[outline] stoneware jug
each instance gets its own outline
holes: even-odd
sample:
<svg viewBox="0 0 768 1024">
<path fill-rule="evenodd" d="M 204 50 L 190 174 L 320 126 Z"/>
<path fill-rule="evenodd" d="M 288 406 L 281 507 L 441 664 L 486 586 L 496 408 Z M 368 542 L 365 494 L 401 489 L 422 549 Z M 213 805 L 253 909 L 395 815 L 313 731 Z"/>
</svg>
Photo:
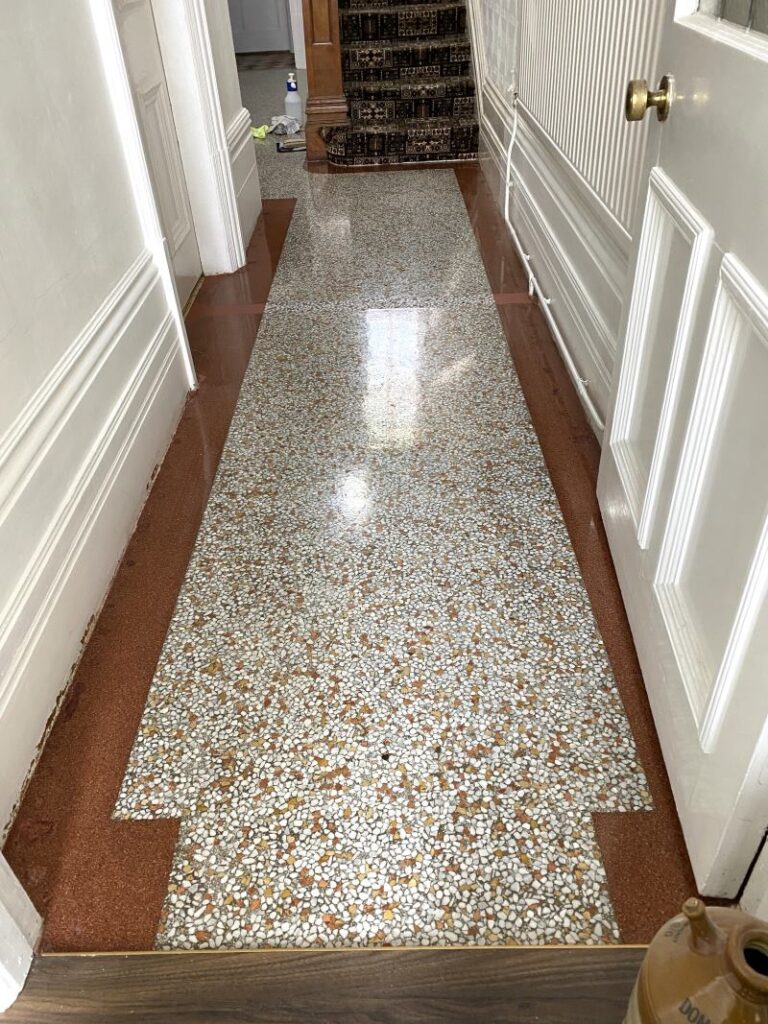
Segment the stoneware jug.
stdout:
<svg viewBox="0 0 768 1024">
<path fill-rule="evenodd" d="M 683 906 L 683 912 L 663 926 L 650 945 L 640 970 L 624 1024 L 762 1024 L 768 1024 L 768 925 L 736 909 L 712 907 L 707 909 L 699 899 L 688 899 Z"/>
</svg>

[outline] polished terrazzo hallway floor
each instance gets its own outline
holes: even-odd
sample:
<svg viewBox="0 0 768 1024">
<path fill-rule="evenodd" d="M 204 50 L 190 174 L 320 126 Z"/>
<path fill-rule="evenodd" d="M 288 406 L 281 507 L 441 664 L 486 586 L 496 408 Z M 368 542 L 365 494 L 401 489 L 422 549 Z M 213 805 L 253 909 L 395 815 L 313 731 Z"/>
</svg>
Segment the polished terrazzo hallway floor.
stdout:
<svg viewBox="0 0 768 1024">
<path fill-rule="evenodd" d="M 157 942 L 159 947 L 616 942 L 620 937 L 592 824 L 592 812 L 648 810 L 652 805 L 626 717 L 517 379 L 455 175 L 449 171 L 306 177 L 254 347 L 225 450 L 115 808 L 123 819 L 182 819 Z"/>
</svg>

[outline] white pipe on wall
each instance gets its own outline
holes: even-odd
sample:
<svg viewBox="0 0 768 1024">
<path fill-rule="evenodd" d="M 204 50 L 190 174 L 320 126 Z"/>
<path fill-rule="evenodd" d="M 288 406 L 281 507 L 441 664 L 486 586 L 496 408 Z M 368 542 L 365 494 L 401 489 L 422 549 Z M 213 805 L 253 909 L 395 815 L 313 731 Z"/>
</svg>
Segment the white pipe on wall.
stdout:
<svg viewBox="0 0 768 1024">
<path fill-rule="evenodd" d="M 532 268 L 532 256 L 526 252 L 510 216 L 509 208 L 510 194 L 514 183 L 512 173 L 512 155 L 517 136 L 518 122 L 518 96 L 514 84 L 509 88 L 513 93 L 512 107 L 513 119 L 506 156 L 504 188 L 504 219 L 529 279 L 529 293 L 537 297 L 553 337 L 582 402 L 596 429 L 602 434 L 604 427 L 604 421 L 587 390 L 588 382 L 581 377 L 551 309 L 551 299 L 545 296 Z"/>
</svg>

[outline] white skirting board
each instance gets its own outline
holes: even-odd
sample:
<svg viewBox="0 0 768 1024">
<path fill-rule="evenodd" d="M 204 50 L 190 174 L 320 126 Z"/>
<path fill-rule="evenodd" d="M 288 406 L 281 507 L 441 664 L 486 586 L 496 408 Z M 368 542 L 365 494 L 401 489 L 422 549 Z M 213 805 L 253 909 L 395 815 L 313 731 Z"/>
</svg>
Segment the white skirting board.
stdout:
<svg viewBox="0 0 768 1024">
<path fill-rule="evenodd" d="M 4 553 L 4 571 L 0 586 L 0 831 L 6 830 L 45 731 L 77 663 L 85 641 L 142 508 L 155 471 L 174 432 L 189 390 L 185 339 L 180 338 L 156 262 L 145 249 L 126 272 L 0 440 L 0 548 Z"/>
</svg>

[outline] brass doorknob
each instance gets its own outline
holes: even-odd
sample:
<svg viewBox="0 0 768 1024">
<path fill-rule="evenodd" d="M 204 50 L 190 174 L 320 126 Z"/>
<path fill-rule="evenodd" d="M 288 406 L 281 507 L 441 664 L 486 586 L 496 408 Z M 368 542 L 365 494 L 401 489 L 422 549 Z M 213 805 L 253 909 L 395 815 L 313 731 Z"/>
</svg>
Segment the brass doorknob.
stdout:
<svg viewBox="0 0 768 1024">
<path fill-rule="evenodd" d="M 656 108 L 658 121 L 665 121 L 668 117 L 673 97 L 673 81 L 671 75 L 664 75 L 660 81 L 658 90 L 649 90 L 647 80 L 634 80 L 630 81 L 627 89 L 625 107 L 625 116 L 628 121 L 642 121 L 647 110 L 652 107 Z"/>
</svg>

